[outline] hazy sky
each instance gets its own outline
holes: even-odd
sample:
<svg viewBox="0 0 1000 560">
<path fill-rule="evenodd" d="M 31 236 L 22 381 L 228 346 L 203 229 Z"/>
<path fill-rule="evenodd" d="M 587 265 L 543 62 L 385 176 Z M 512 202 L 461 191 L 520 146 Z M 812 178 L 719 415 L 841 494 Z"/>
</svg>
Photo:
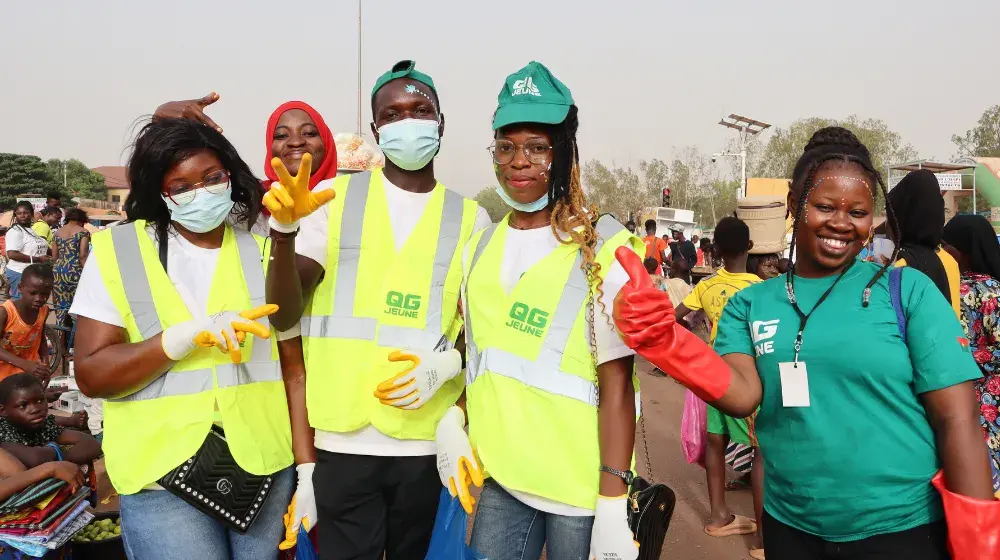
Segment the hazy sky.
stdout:
<svg viewBox="0 0 1000 560">
<path fill-rule="evenodd" d="M 439 180 L 468 196 L 495 182 L 485 148 L 491 141 L 490 120 L 504 77 L 534 59 L 542 61 L 571 88 L 581 110 L 581 156 L 619 163 L 670 157 L 676 148 L 695 144 L 707 152 L 723 150 L 731 135 L 716 123 L 721 115 L 736 112 L 782 127 L 804 116 L 844 117 L 850 114 L 884 119 L 925 157 L 950 158 L 955 151 L 949 137 L 973 126 L 986 107 L 1000 102 L 1000 1 L 996 0 L 839 0 L 835 2 L 734 1 L 544 0 L 521 2 L 363 0 L 363 129 L 371 122 L 369 94 L 375 78 L 399 59 L 411 58 L 437 81 L 447 128 L 437 166 Z M 0 4 L 0 151 L 80 159 L 92 167 L 124 163 L 134 121 L 166 100 L 193 98 L 216 90 L 223 98 L 209 111 L 254 170 L 263 173 L 265 120 L 279 103 L 294 99 L 306 100 L 320 111 L 334 131 L 353 131 L 356 125 L 357 65 L 357 2 L 352 0 L 282 2 L 253 0 L 87 1 L 53 0 L 31 2 L 3 0 Z"/>
</svg>

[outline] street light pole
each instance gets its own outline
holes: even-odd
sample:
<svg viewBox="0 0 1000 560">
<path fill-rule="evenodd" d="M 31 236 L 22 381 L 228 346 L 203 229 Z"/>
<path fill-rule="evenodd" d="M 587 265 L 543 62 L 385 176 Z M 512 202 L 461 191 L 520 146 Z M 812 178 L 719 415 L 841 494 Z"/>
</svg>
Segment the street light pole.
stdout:
<svg viewBox="0 0 1000 560">
<path fill-rule="evenodd" d="M 358 58 L 357 63 L 358 72 L 357 85 L 357 135 L 361 136 L 362 106 L 362 0 L 358 0 L 358 41 L 357 54 Z"/>
<path fill-rule="evenodd" d="M 718 124 L 738 131 L 740 142 L 740 151 L 738 154 L 730 153 L 716 154 L 729 157 L 739 157 L 741 162 L 741 182 L 738 194 L 742 197 L 746 197 L 747 189 L 747 180 L 746 163 L 747 153 L 746 148 L 748 136 L 755 136 L 772 125 L 735 114 L 730 114 L 728 117 L 721 119 Z"/>
</svg>

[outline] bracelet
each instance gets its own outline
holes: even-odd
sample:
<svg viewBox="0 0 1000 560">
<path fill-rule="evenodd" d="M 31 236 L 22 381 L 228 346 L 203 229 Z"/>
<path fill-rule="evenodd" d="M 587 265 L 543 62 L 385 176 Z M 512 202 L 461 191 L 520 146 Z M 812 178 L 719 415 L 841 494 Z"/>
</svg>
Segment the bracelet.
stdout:
<svg viewBox="0 0 1000 560">
<path fill-rule="evenodd" d="M 53 448 L 56 452 L 57 457 L 56 461 L 61 461 L 63 460 L 63 456 L 60 448 L 59 445 L 54 442 L 49 442 L 46 446 Z"/>
<path fill-rule="evenodd" d="M 631 485 L 635 478 L 634 472 L 630 471 L 622 471 L 602 464 L 600 467 L 600 471 L 608 473 L 620 478 L 625 482 L 627 486 Z"/>
</svg>

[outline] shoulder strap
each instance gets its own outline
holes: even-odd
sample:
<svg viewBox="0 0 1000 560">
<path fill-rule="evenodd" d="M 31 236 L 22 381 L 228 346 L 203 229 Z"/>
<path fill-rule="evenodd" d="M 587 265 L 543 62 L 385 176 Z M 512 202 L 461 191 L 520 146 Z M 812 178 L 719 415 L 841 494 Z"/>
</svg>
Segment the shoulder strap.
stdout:
<svg viewBox="0 0 1000 560">
<path fill-rule="evenodd" d="M 904 343 L 907 343 L 907 321 L 902 301 L 901 275 L 905 267 L 894 267 L 889 274 L 889 289 L 892 306 L 895 312 L 899 331 Z"/>
</svg>

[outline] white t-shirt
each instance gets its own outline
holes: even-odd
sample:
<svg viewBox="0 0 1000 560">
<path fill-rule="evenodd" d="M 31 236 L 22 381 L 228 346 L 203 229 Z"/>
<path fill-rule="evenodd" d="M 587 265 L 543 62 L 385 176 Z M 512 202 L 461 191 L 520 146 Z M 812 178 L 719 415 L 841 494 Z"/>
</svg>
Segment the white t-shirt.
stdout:
<svg viewBox="0 0 1000 560">
<path fill-rule="evenodd" d="M 347 454 L 378 456 L 423 456 L 436 454 L 436 447 L 434 441 L 414 440 L 400 440 L 384 434 L 370 425 L 353 432 L 340 433 L 315 430 L 315 446 L 324 451 Z M 431 193 L 412 193 L 395 186 L 387 178 L 383 180 L 388 209 L 396 250 L 400 250 L 421 218 Z M 315 261 L 325 268 L 328 248 L 329 213 L 328 206 L 324 207 L 303 219 L 300 224 L 300 231 L 296 239 L 296 252 Z M 492 223 L 487 212 L 480 206 L 474 226 L 475 231 L 489 227 Z M 332 188 L 333 178 L 317 184 L 313 192 Z M 299 335 L 299 330 L 295 328 L 278 335 L 283 340 Z"/>
<path fill-rule="evenodd" d="M 561 245 L 549 226 L 527 230 L 508 228 L 502 257 L 500 282 L 506 292 L 510 293 L 523 274 Z M 597 351 L 597 363 L 601 364 L 635 354 L 621 339 L 609 318 L 615 297 L 629 279 L 626 272 L 616 260 L 612 260 L 611 268 L 607 271 L 603 284 L 604 298 L 595 298 L 595 314 L 594 329 Z M 529 507 L 552 514 L 567 516 L 594 516 L 593 510 L 573 506 L 504 487 L 507 492 Z M 469 259 L 471 244 L 466 247 L 463 259 Z M 606 305 L 608 315 L 601 310 L 601 301 Z"/>
<path fill-rule="evenodd" d="M 168 276 L 193 317 L 207 317 L 208 298 L 221 249 L 207 249 L 195 246 L 178 234 L 171 228 L 168 234 L 168 249 L 167 260 Z M 97 259 L 87 259 L 84 266 L 73 302 L 69 313 L 120 327 L 125 327 L 120 314 L 102 280 Z M 154 230 L 147 227 L 147 233 L 153 242 L 154 247 L 158 247 Z M 134 227 L 131 223 L 117 227 Z"/>
<path fill-rule="evenodd" d="M 6 251 L 18 251 L 28 256 L 36 257 L 45 255 L 49 246 L 46 240 L 35 233 L 31 227 L 24 228 L 20 226 L 14 225 L 9 228 L 5 235 Z M 14 272 L 21 273 L 32 263 L 28 262 L 21 262 L 10 259 L 8 261 L 7 268 Z"/>
</svg>

